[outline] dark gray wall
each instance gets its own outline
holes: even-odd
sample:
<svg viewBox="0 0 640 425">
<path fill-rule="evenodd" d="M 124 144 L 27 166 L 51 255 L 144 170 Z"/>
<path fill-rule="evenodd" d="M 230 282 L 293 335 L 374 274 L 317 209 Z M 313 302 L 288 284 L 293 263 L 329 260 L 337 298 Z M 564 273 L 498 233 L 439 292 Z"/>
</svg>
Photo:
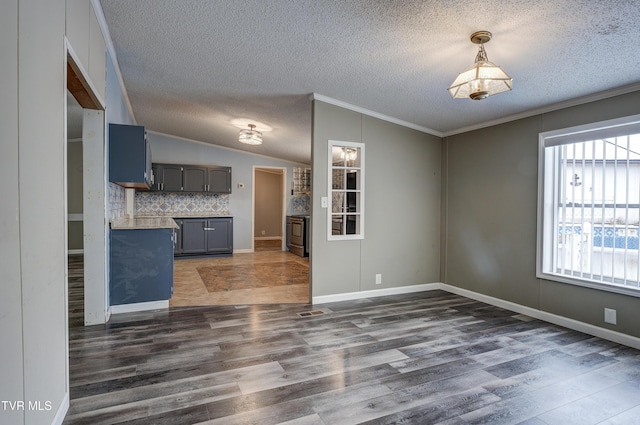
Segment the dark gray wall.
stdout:
<svg viewBox="0 0 640 425">
<path fill-rule="evenodd" d="M 440 243 L 441 139 L 421 132 L 322 102 L 314 101 L 312 147 L 313 162 L 312 243 L 312 293 L 313 297 L 440 282 Z M 365 143 L 365 239 L 327 241 L 327 209 L 321 207 L 320 197 L 327 196 L 328 140 L 359 142 Z M 375 285 L 375 276 L 382 273 L 382 285 Z"/>
<path fill-rule="evenodd" d="M 564 109 L 496 126 L 445 138 L 443 158 L 443 185 L 445 238 L 443 242 L 443 278 L 445 283 L 458 287 L 605 328 L 640 337 L 640 298 L 622 295 L 538 279 L 536 277 L 538 133 L 640 113 L 640 91 L 628 94 Z M 617 309 L 618 326 L 605 324 L 603 320 L 604 307 Z"/>
</svg>

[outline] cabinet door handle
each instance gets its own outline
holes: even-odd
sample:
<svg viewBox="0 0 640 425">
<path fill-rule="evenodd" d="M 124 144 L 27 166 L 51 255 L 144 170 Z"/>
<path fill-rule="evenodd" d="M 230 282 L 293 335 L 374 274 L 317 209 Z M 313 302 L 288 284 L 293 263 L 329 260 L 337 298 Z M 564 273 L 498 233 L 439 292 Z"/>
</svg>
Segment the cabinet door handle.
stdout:
<svg viewBox="0 0 640 425">
<path fill-rule="evenodd" d="M 215 228 L 211 228 L 205 227 L 204 230 L 207 231 L 215 231 Z"/>
</svg>

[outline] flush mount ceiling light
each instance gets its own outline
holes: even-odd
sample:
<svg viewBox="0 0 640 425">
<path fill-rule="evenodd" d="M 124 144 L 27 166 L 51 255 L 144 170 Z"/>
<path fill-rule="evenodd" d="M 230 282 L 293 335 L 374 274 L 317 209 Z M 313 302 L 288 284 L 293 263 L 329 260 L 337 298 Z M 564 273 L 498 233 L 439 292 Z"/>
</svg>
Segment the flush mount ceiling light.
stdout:
<svg viewBox="0 0 640 425">
<path fill-rule="evenodd" d="M 262 133 L 255 130 L 256 125 L 252 124 L 248 124 L 249 129 L 244 129 L 240 131 L 239 138 L 239 142 L 252 145 L 258 145 L 262 144 L 263 139 L 262 138 Z"/>
<path fill-rule="evenodd" d="M 475 62 L 472 66 L 461 73 L 459 75 L 448 89 L 450 95 L 454 98 L 470 98 L 474 100 L 480 100 L 496 94 L 511 90 L 512 88 L 512 79 L 500 67 L 489 61 L 483 45 L 491 40 L 492 34 L 487 31 L 479 31 L 472 34 L 470 38 L 471 42 L 475 44 L 479 44 L 479 51 L 476 57 Z"/>
</svg>

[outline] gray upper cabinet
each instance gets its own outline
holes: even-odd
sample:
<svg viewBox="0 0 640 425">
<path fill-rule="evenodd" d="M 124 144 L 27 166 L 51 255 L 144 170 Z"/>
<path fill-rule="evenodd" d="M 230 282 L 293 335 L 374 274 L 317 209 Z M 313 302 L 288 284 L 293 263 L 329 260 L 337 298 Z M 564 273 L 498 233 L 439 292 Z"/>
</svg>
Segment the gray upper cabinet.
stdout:
<svg viewBox="0 0 640 425">
<path fill-rule="evenodd" d="M 190 192 L 202 192 L 206 191 L 207 185 L 207 167 L 193 166 L 184 166 L 183 181 L 183 191 Z"/>
<path fill-rule="evenodd" d="M 231 194 L 231 167 L 164 164 L 156 163 L 153 167 L 156 178 L 156 184 L 153 186 L 154 190 L 173 192 L 197 192 Z"/>
<path fill-rule="evenodd" d="M 214 193 L 231 193 L 231 167 L 208 167 L 207 172 L 207 191 Z"/>
<path fill-rule="evenodd" d="M 151 160 L 151 153 L 149 144 L 144 127 L 131 125 L 109 124 L 109 181 L 128 188 L 145 189 L 151 188 L 152 183 Z"/>
<path fill-rule="evenodd" d="M 183 169 L 181 165 L 165 164 L 153 164 L 153 173 L 155 177 L 155 181 L 153 186 L 153 190 L 156 190 L 172 192 L 178 192 L 182 191 Z"/>
</svg>

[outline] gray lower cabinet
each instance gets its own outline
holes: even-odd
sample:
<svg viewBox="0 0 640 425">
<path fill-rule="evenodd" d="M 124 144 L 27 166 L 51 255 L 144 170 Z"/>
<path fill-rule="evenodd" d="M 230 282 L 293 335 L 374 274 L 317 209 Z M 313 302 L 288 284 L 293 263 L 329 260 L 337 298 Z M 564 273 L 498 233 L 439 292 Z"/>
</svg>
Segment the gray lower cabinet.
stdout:
<svg viewBox="0 0 640 425">
<path fill-rule="evenodd" d="M 216 217 L 214 218 L 190 218 L 174 219 L 180 228 L 178 232 L 180 236 L 174 251 L 175 256 L 203 255 L 220 256 L 225 256 L 232 255 L 233 251 L 233 218 L 229 217 Z"/>
<path fill-rule="evenodd" d="M 232 218 L 216 218 L 207 220 L 207 226 L 205 228 L 207 243 L 207 253 L 212 254 L 231 254 L 233 250 L 233 222 Z"/>
<path fill-rule="evenodd" d="M 182 254 L 182 236 L 183 220 L 179 219 L 174 219 L 174 220 L 178 226 L 178 229 L 175 229 L 174 246 L 174 255 L 178 255 Z"/>
<path fill-rule="evenodd" d="M 109 289 L 110 305 L 117 305 L 166 300 L 170 299 L 173 293 L 173 229 L 127 229 L 127 230 L 110 230 L 110 272 Z"/>
<path fill-rule="evenodd" d="M 202 254 L 206 253 L 206 234 L 204 230 L 206 226 L 206 220 L 202 219 L 182 219 L 182 254 Z"/>
</svg>

